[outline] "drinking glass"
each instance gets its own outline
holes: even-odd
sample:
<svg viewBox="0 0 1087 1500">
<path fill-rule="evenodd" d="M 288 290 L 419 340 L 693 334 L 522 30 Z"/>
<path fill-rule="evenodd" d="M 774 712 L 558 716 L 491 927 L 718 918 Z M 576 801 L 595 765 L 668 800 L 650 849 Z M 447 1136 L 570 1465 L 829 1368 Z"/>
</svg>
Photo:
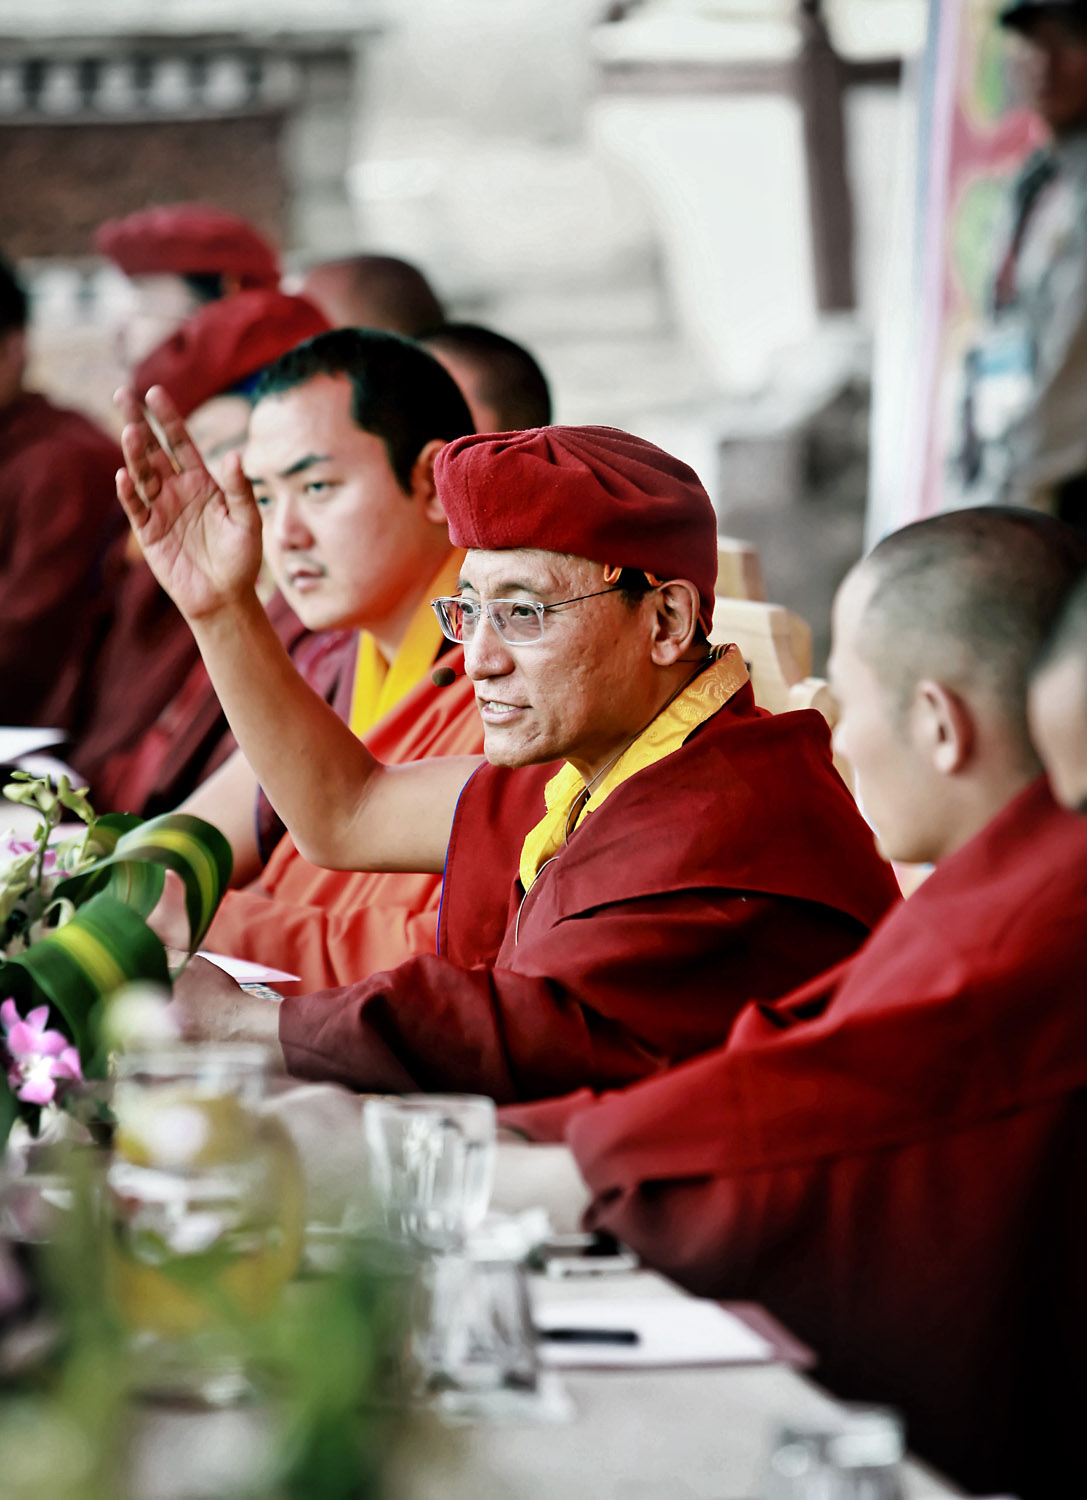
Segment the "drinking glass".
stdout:
<svg viewBox="0 0 1087 1500">
<path fill-rule="evenodd" d="M 284 1128 L 256 1112 L 269 1073 L 266 1050 L 250 1046 L 179 1045 L 120 1057 L 114 1099 L 117 1126 L 106 1191 L 109 1238 L 108 1279 L 113 1301 L 132 1334 L 138 1384 L 145 1389 L 225 1404 L 250 1392 L 246 1355 L 253 1326 L 273 1310 L 300 1257 L 303 1223 L 301 1171 Z"/>
<path fill-rule="evenodd" d="M 369 1155 L 372 1184 L 389 1229 L 396 1238 L 408 1239 L 430 1249 L 442 1250 L 460 1247 L 486 1214 L 493 1182 L 495 1142 L 495 1109 L 492 1099 L 470 1095 L 413 1095 L 367 1100 L 364 1109 L 364 1129 Z"/>
<path fill-rule="evenodd" d="M 412 1393 L 447 1414 L 459 1417 L 500 1416 L 536 1393 L 539 1381 L 539 1365 L 525 1268 L 520 1261 L 467 1251 L 433 1255 L 420 1259 L 416 1280 L 410 1353 Z"/>
<path fill-rule="evenodd" d="M 900 1416 L 889 1408 L 845 1405 L 827 1418 L 809 1422 L 787 1422 L 776 1434 L 770 1458 L 766 1500 L 903 1500 L 900 1464 L 904 1455 L 904 1428 Z"/>
</svg>

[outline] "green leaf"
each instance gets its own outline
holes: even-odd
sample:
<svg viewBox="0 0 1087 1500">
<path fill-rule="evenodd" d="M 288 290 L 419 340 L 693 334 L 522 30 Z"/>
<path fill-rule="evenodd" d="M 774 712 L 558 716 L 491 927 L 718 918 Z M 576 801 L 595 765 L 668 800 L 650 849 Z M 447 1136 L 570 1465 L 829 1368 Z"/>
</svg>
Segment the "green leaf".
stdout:
<svg viewBox="0 0 1087 1500">
<path fill-rule="evenodd" d="M 0 966 L 0 996 L 13 995 L 24 1015 L 30 1005 L 46 1000 L 62 1019 L 81 1054 L 85 1076 L 100 1074 L 105 1060 L 98 1038 L 98 1010 L 103 1000 L 126 983 L 144 980 L 170 987 L 165 949 L 137 912 L 105 892 L 90 898 L 67 924 L 43 938 L 30 949 Z"/>
<path fill-rule="evenodd" d="M 17 1114 L 18 1104 L 2 1070 L 0 1070 L 0 1150 L 2 1150 Z"/>
<path fill-rule="evenodd" d="M 109 851 L 91 866 L 66 881 L 63 894 L 79 903 L 90 891 L 107 891 L 145 916 L 150 914 L 161 895 L 165 869 L 171 869 L 183 880 L 190 931 L 189 957 L 199 947 L 229 882 L 232 866 L 232 853 L 228 841 L 215 827 L 192 815 L 171 813 L 143 822 L 129 815 L 108 815 L 97 821 L 92 837 Z"/>
</svg>

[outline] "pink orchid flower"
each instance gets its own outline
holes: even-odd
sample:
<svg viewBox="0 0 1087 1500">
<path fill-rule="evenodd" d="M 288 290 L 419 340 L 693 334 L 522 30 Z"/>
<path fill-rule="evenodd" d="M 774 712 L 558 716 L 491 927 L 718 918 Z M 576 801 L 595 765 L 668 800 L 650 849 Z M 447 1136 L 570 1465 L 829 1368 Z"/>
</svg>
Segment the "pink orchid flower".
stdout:
<svg viewBox="0 0 1087 1500">
<path fill-rule="evenodd" d="M 43 1105 L 53 1102 L 59 1082 L 83 1080 L 78 1051 L 60 1031 L 45 1028 L 49 1013 L 48 1006 L 37 1006 L 25 1019 L 19 1016 L 13 999 L 9 998 L 0 1005 L 0 1023 L 4 1030 L 4 1047 L 9 1055 L 8 1084 L 22 1102 Z"/>
<path fill-rule="evenodd" d="M 9 832 L 0 837 L 0 855 L 6 855 L 11 862 L 38 853 L 39 846 L 36 840 L 22 839 Z M 51 846 L 45 850 L 42 867 L 42 875 L 47 876 L 58 874 L 56 849 Z"/>
</svg>

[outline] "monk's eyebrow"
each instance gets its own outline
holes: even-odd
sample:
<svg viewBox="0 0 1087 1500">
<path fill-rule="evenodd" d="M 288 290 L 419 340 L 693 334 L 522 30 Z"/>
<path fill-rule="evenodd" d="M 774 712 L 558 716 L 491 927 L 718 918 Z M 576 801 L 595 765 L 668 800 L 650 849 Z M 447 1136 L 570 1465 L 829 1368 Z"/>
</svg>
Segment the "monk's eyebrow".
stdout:
<svg viewBox="0 0 1087 1500">
<path fill-rule="evenodd" d="M 518 591 L 537 596 L 548 591 L 546 587 L 542 589 L 538 583 L 532 583 L 516 578 L 500 579 L 494 586 L 492 597 L 496 598 L 503 597 L 507 591 Z M 476 586 L 468 579 L 462 575 L 458 580 L 458 592 L 470 591 L 474 593 L 478 592 Z"/>
<path fill-rule="evenodd" d="M 307 454 L 279 473 L 279 478 L 283 479 L 291 477 L 316 465 L 331 461 L 331 455 Z M 254 487 L 268 483 L 262 477 L 246 472 L 245 476 L 250 485 Z"/>
<path fill-rule="evenodd" d="M 298 460 L 280 473 L 279 478 L 285 478 L 291 477 L 311 467 L 331 460 L 331 455 L 308 454 Z"/>
</svg>

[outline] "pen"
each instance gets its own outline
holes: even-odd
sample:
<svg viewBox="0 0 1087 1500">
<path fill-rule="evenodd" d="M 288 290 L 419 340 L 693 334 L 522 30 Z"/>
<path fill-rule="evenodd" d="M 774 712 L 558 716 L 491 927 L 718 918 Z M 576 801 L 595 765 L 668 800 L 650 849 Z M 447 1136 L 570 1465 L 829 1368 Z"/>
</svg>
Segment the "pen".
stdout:
<svg viewBox="0 0 1087 1500">
<path fill-rule="evenodd" d="M 537 1329 L 538 1336 L 542 1339 L 553 1342 L 572 1344 L 605 1344 L 634 1345 L 640 1342 L 640 1336 L 636 1330 L 621 1328 L 558 1327 Z"/>
</svg>

